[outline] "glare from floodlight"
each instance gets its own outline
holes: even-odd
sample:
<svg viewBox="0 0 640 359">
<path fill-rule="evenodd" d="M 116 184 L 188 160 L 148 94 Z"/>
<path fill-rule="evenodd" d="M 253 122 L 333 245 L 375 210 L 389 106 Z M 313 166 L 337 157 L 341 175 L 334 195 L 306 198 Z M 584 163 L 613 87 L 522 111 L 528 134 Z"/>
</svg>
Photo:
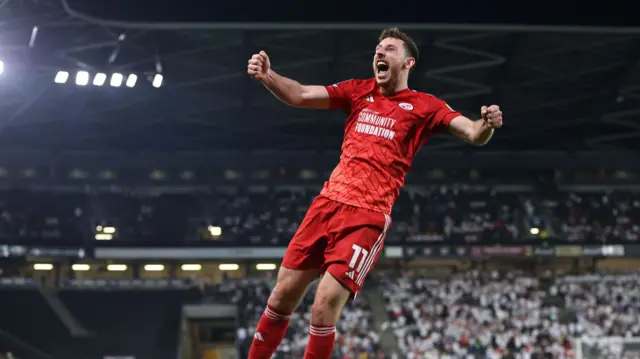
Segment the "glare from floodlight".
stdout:
<svg viewBox="0 0 640 359">
<path fill-rule="evenodd" d="M 126 86 L 130 88 L 134 87 L 137 81 L 137 76 L 138 75 L 132 74 L 130 75 L 129 75 L 126 82 Z"/>
<path fill-rule="evenodd" d="M 110 85 L 113 87 L 119 87 L 122 85 L 123 79 L 123 75 L 119 73 L 115 73 L 111 75 Z"/>
<path fill-rule="evenodd" d="M 89 81 L 89 73 L 85 71 L 78 71 L 76 75 L 76 81 L 75 79 L 76 85 L 83 86 L 87 85 Z"/>
<path fill-rule="evenodd" d="M 93 85 L 98 86 L 102 86 L 104 85 L 106 81 L 107 75 L 103 73 L 100 73 L 96 74 L 93 80 Z"/>
<path fill-rule="evenodd" d="M 63 84 L 66 83 L 69 77 L 69 73 L 65 71 L 58 71 L 55 78 L 55 83 Z"/>
<path fill-rule="evenodd" d="M 2 61 L 0 61 L 0 73 L 1 75 L 4 71 L 4 62 Z"/>
<path fill-rule="evenodd" d="M 155 88 L 158 88 L 162 86 L 163 80 L 163 75 L 160 74 L 156 74 L 153 79 L 152 84 Z"/>
</svg>

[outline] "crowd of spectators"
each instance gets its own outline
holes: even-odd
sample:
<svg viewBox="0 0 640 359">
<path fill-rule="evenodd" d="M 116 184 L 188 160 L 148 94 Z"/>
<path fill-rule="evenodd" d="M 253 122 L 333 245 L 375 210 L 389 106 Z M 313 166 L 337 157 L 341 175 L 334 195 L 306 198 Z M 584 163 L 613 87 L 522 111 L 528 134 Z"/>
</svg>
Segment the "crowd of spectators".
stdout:
<svg viewBox="0 0 640 359">
<path fill-rule="evenodd" d="M 596 341 L 606 337 L 630 338 L 640 336 L 640 287 L 637 276 L 627 277 L 592 278 L 584 281 L 571 277 L 556 277 L 549 274 L 534 276 L 513 272 L 502 275 L 496 272 L 490 274 L 475 271 L 463 273 L 441 280 L 409 276 L 385 278 L 383 289 L 389 318 L 385 330 L 391 330 L 397 339 L 402 358 L 448 358 L 455 359 L 478 358 L 487 359 L 576 358 L 579 344 L 583 358 L 636 358 L 638 354 L 632 344 L 608 345 Z"/>
<path fill-rule="evenodd" d="M 355 359 L 366 358 L 373 359 L 380 355 L 379 336 L 377 329 L 373 327 L 372 312 L 365 300 L 359 298 L 359 300 L 347 304 L 337 326 L 334 359 Z M 241 357 L 245 357 L 253 336 L 257 322 L 265 309 L 267 301 L 273 282 L 265 280 L 241 280 L 237 281 L 231 281 L 211 289 L 216 292 L 218 296 L 229 298 L 242 309 L 239 320 L 238 333 L 242 353 Z M 309 311 L 316 288 L 312 288 L 297 309 L 292 315 L 288 331 L 285 338 L 277 350 L 275 359 L 297 359 L 302 357 L 309 338 Z"/>
<path fill-rule="evenodd" d="M 541 194 L 540 207 L 548 213 L 551 220 L 551 226 L 565 238 L 570 241 L 576 242 L 587 240 L 604 242 L 611 238 L 623 241 L 638 241 L 640 237 L 640 192 L 602 192 L 598 191 L 582 192 L 554 192 Z"/>
<path fill-rule="evenodd" d="M 131 193 L 127 192 L 90 194 L 43 191 L 12 191 L 0 192 L 0 235 L 15 242 L 27 239 L 48 241 L 63 240 L 93 241 L 97 228 L 112 227 L 116 229 L 109 238 L 115 241 L 164 242 L 177 242 L 211 240 L 220 243 L 235 243 L 285 245 L 295 232 L 318 189 L 301 187 L 259 188 L 248 188 L 219 189 L 196 193 Z M 548 239 L 556 238 L 575 242 L 616 240 L 637 241 L 640 234 L 640 193 L 626 192 L 509 191 L 484 186 L 450 185 L 404 188 L 392 214 L 394 223 L 386 241 L 469 243 L 485 241 L 514 241 L 531 238 L 532 234 Z"/>
</svg>

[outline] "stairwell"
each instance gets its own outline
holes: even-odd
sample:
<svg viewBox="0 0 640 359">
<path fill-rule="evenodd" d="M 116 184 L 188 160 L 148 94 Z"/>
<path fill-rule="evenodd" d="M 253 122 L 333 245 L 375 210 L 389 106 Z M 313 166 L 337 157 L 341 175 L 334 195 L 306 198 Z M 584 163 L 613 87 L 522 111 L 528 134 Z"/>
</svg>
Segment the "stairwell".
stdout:
<svg viewBox="0 0 640 359">
<path fill-rule="evenodd" d="M 27 343 L 21 339 L 5 331 L 0 329 L 0 351 L 7 352 L 11 352 L 16 357 L 22 359 L 55 359 L 53 356 Z"/>
<path fill-rule="evenodd" d="M 380 344 L 381 348 L 388 357 L 392 357 L 392 354 L 399 353 L 396 340 L 394 335 L 390 328 L 384 328 L 383 324 L 389 321 L 384 299 L 379 288 L 377 281 L 373 278 L 367 280 L 367 284 L 363 289 L 362 294 L 369 304 L 373 313 L 373 324 L 380 334 Z"/>
<path fill-rule="evenodd" d="M 46 288 L 39 286 L 38 288 L 41 295 L 42 295 L 46 302 L 67 328 L 72 337 L 79 338 L 85 338 L 93 336 L 93 334 L 84 328 L 81 324 L 71 313 L 58 296 L 55 288 Z"/>
</svg>

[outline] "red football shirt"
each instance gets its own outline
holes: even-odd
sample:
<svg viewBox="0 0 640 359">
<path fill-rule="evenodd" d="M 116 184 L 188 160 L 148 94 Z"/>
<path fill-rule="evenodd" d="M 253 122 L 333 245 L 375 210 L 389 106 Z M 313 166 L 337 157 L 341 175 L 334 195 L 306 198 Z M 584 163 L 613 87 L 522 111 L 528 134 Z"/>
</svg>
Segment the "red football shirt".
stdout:
<svg viewBox="0 0 640 359">
<path fill-rule="evenodd" d="M 320 194 L 335 201 L 384 213 L 390 213 L 416 154 L 423 144 L 433 135 L 446 130 L 451 120 L 461 114 L 453 110 L 443 101 L 428 94 L 406 89 L 388 97 L 382 95 L 374 78 L 365 80 L 349 80 L 330 86 L 326 86 L 331 100 L 331 108 L 342 108 L 348 115 L 340 160 Z"/>
</svg>

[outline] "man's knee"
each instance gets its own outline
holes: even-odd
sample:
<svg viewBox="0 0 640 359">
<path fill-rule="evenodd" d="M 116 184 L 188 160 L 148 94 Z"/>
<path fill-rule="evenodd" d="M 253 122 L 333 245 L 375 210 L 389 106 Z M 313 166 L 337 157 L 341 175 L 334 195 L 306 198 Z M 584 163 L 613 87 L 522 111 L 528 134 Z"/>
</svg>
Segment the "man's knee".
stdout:
<svg viewBox="0 0 640 359">
<path fill-rule="evenodd" d="M 314 324 L 319 325 L 335 325 L 339 317 L 344 305 L 350 297 L 350 291 L 346 288 L 336 279 L 330 274 L 326 272 L 318 287 L 314 302 L 311 308 L 311 319 Z"/>
<path fill-rule="evenodd" d="M 307 291 L 309 286 L 318 275 L 315 271 L 303 271 L 293 270 L 282 267 L 278 276 L 276 284 L 269 298 L 268 303 L 271 307 L 280 311 L 288 313 L 293 312 Z"/>
</svg>

